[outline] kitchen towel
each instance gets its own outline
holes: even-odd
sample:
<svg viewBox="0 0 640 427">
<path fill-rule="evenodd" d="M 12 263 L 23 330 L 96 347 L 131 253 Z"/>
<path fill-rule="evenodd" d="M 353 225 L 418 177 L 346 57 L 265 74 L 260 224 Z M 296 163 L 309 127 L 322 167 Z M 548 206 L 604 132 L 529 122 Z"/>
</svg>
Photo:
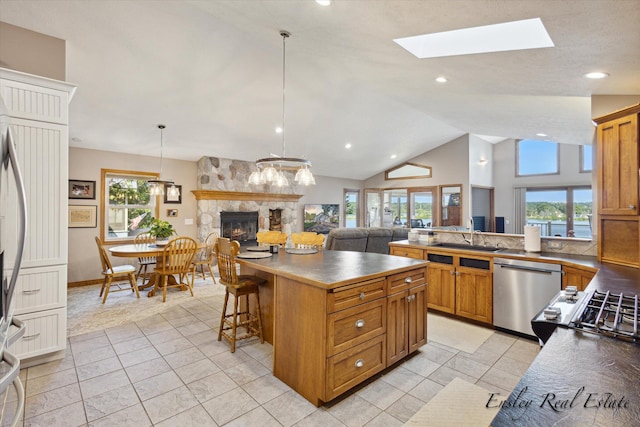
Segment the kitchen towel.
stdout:
<svg viewBox="0 0 640 427">
<path fill-rule="evenodd" d="M 540 227 L 536 226 L 526 225 L 524 227 L 524 250 L 527 252 L 540 252 L 541 245 L 540 234 Z"/>
</svg>

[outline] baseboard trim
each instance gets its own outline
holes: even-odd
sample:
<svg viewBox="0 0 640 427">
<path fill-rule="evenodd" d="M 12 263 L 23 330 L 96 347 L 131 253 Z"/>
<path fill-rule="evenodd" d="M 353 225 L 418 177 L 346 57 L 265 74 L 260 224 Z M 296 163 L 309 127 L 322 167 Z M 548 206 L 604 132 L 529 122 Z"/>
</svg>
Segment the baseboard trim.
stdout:
<svg viewBox="0 0 640 427">
<path fill-rule="evenodd" d="M 89 280 L 73 282 L 68 282 L 67 287 L 69 288 L 85 286 L 97 284 L 101 284 L 103 281 L 103 279 L 91 279 Z"/>
</svg>

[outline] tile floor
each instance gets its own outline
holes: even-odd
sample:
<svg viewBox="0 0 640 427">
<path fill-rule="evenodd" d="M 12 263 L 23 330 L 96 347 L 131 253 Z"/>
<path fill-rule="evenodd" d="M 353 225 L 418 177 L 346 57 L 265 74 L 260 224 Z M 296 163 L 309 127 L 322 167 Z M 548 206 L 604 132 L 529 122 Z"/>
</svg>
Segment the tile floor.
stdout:
<svg viewBox="0 0 640 427">
<path fill-rule="evenodd" d="M 401 426 L 456 376 L 490 391 L 508 395 L 539 351 L 538 343 L 495 332 L 472 354 L 431 341 L 413 356 L 328 405 L 316 408 L 271 374 L 272 346 L 248 341 L 231 354 L 227 343 L 217 341 L 217 329 L 222 303 L 222 295 L 199 297 L 197 288 L 196 295 L 146 318 L 69 337 L 65 359 L 21 370 L 20 374 L 26 391 L 25 413 L 20 425 L 29 426 L 222 426 Z M 69 298 L 98 298 L 96 291 L 87 287 L 86 292 L 76 293 Z M 3 426 L 13 417 L 6 413 Z"/>
</svg>

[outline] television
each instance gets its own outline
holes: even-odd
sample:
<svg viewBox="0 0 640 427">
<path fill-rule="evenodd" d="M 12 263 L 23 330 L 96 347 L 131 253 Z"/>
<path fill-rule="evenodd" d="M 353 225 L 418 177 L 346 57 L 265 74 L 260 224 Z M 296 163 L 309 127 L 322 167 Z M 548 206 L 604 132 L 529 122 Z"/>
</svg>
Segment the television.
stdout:
<svg viewBox="0 0 640 427">
<path fill-rule="evenodd" d="M 323 234 L 327 234 L 333 229 L 339 227 L 339 204 L 304 204 L 304 215 L 303 219 L 305 232 L 314 232 Z"/>
</svg>

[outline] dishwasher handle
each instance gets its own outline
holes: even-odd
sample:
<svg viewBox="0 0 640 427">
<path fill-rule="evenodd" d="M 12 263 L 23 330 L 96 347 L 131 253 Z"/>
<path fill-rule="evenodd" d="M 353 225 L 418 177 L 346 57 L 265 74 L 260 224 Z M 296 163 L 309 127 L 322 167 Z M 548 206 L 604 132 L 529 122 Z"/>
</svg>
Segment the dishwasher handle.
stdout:
<svg viewBox="0 0 640 427">
<path fill-rule="evenodd" d="M 539 269 L 541 268 L 522 266 L 515 265 L 499 264 L 493 264 L 498 266 L 501 268 L 519 270 L 523 270 L 532 272 L 536 272 L 546 274 L 560 273 L 559 271 L 553 270 Z"/>
</svg>

